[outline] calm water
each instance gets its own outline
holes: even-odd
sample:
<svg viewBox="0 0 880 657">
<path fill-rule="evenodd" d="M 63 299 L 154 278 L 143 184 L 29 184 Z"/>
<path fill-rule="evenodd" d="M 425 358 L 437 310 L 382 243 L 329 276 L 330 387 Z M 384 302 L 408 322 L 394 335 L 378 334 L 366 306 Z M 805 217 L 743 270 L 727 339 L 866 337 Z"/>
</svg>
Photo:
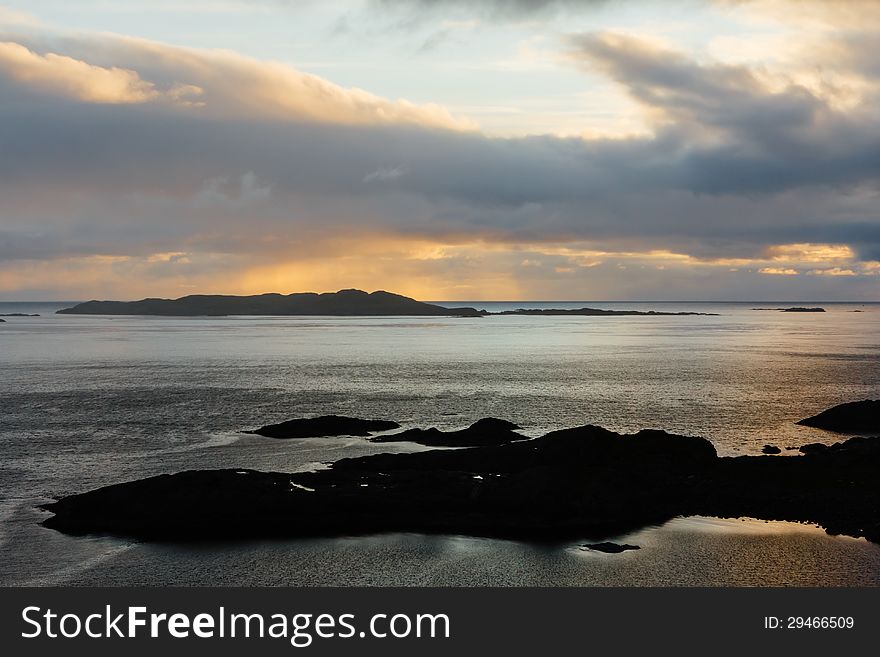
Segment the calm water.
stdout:
<svg viewBox="0 0 880 657">
<path fill-rule="evenodd" d="M 797 314 L 750 310 L 774 304 L 586 303 L 549 305 L 718 312 L 718 317 L 271 318 L 169 318 L 54 316 L 61 304 L 0 304 L 0 313 L 37 312 L 40 318 L 7 317 L 0 334 L 0 583 L 303 584 L 687 584 L 880 584 L 880 548 L 860 540 L 830 537 L 814 527 L 776 523 L 682 519 L 628 536 L 644 549 L 620 555 L 585 554 L 573 544 L 554 547 L 459 537 L 388 536 L 360 539 L 250 543 L 192 548 L 140 544 L 102 538 L 71 538 L 41 528 L 35 505 L 49 498 L 135 478 L 192 468 L 235 467 L 280 470 L 310 469 L 343 456 L 421 449 L 414 445 L 373 445 L 356 437 L 274 442 L 238 431 L 303 415 L 333 413 L 393 419 L 406 426 L 461 427 L 487 415 L 515 420 L 531 435 L 588 422 L 624 432 L 650 427 L 708 437 L 722 454 L 757 453 L 767 441 L 783 446 L 836 441 L 839 436 L 794 425 L 794 421 L 839 402 L 880 396 L 880 305 L 827 304 L 825 314 Z M 476 304 L 491 310 L 540 304 Z"/>
</svg>

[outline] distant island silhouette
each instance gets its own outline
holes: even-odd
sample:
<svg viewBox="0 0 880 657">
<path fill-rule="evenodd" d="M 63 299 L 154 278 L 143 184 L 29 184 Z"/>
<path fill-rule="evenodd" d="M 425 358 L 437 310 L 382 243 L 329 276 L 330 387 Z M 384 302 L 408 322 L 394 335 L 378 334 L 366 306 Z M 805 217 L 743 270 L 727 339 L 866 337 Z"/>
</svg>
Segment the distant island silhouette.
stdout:
<svg viewBox="0 0 880 657">
<path fill-rule="evenodd" d="M 474 308 L 448 308 L 418 301 L 408 297 L 384 291 L 367 292 L 355 289 L 346 289 L 333 293 L 295 293 L 287 295 L 272 293 L 248 296 L 220 295 L 191 295 L 176 299 L 149 298 L 138 301 L 90 301 L 57 311 L 58 314 L 145 315 L 175 316 L 218 316 L 241 315 L 272 316 L 276 315 L 295 316 L 451 316 L 478 317 L 482 314 Z"/>
<path fill-rule="evenodd" d="M 752 310 L 761 311 L 776 311 L 781 312 L 804 313 L 823 313 L 827 311 L 821 307 L 804 307 L 796 306 L 798 307 L 776 308 L 752 308 Z"/>
<path fill-rule="evenodd" d="M 612 310 L 583 307 L 575 309 L 525 309 L 521 308 L 513 310 L 502 311 L 495 313 L 484 313 L 492 315 L 523 315 L 546 316 L 573 315 L 584 316 L 700 316 L 717 316 L 717 313 L 692 312 L 672 312 L 662 311 Z"/>
<path fill-rule="evenodd" d="M 401 295 L 384 291 L 367 292 L 356 289 L 346 289 L 331 293 L 295 293 L 287 295 L 272 293 L 246 296 L 224 295 L 191 295 L 175 299 L 149 298 L 136 301 L 88 301 L 55 312 L 59 314 L 178 316 L 229 316 L 240 315 L 263 316 L 434 316 L 477 317 L 500 315 L 658 316 L 712 315 L 716 313 L 621 310 L 598 309 L 585 307 L 576 309 L 519 309 L 494 312 L 468 307 L 447 307 L 420 301 Z"/>
</svg>

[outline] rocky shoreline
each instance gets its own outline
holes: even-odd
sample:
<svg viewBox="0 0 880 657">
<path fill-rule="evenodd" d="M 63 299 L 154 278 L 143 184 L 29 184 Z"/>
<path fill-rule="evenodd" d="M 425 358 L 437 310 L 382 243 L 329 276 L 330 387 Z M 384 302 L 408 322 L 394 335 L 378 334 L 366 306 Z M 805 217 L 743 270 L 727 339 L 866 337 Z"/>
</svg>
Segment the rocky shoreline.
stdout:
<svg viewBox="0 0 880 657">
<path fill-rule="evenodd" d="M 483 446 L 340 459 L 324 470 L 294 474 L 240 469 L 181 472 L 110 486 L 60 499 L 43 507 L 54 514 L 44 525 L 69 534 L 104 534 L 163 541 L 363 535 L 390 532 L 459 534 L 543 541 L 604 538 L 685 515 L 744 517 L 817 523 L 831 533 L 880 540 L 880 438 L 856 438 L 790 457 L 766 456 L 719 457 L 709 440 L 652 430 L 622 435 L 591 425 L 551 432 L 538 438 L 524 439 L 496 419 L 484 426 L 497 433 Z M 496 445 L 498 429 L 514 434 L 509 441 Z M 467 441 L 478 440 L 479 422 Z"/>
</svg>

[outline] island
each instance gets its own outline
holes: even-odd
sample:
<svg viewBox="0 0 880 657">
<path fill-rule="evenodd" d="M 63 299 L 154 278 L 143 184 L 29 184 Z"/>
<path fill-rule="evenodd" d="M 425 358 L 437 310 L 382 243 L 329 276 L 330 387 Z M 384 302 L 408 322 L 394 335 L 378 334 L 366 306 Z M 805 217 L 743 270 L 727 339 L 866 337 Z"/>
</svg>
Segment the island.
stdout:
<svg viewBox="0 0 880 657">
<path fill-rule="evenodd" d="M 191 295 L 175 299 L 150 298 L 137 301 L 90 301 L 56 311 L 60 314 L 192 316 L 219 316 L 242 315 L 267 316 L 432 316 L 481 317 L 482 313 L 473 308 L 448 308 L 415 300 L 408 297 L 383 291 L 367 292 L 354 289 L 346 289 L 331 293 L 297 293 L 286 295 L 272 293 L 249 296 L 217 295 Z"/>
<path fill-rule="evenodd" d="M 136 301 L 89 301 L 56 311 L 60 314 L 95 315 L 192 316 L 414 316 L 480 317 L 507 315 L 548 316 L 557 315 L 600 316 L 685 316 L 696 315 L 711 316 L 715 313 L 620 310 L 608 310 L 584 307 L 577 309 L 521 309 L 493 312 L 467 307 L 446 307 L 413 299 L 405 296 L 384 291 L 367 292 L 355 289 L 347 289 L 329 293 L 297 293 L 286 295 L 271 293 L 248 296 L 220 295 L 191 295 L 175 299 L 149 298 Z"/>
<path fill-rule="evenodd" d="M 452 431 L 442 431 L 434 427 L 427 429 L 413 428 L 398 433 L 372 437 L 368 440 L 372 442 L 398 442 L 402 441 L 413 442 L 427 446 L 442 447 L 469 447 L 491 445 L 499 445 L 521 440 L 527 440 L 527 436 L 518 433 L 514 430 L 522 428 L 514 423 L 496 418 L 483 418 L 464 429 Z"/>
<path fill-rule="evenodd" d="M 43 525 L 68 534 L 105 534 L 153 541 L 202 541 L 237 539 L 350 536 L 394 532 L 473 535 L 538 541 L 603 540 L 649 525 L 661 524 L 677 516 L 701 515 L 819 523 L 831 534 L 845 534 L 880 543 L 880 439 L 858 437 L 795 457 L 757 456 L 719 457 L 709 440 L 652 429 L 623 435 L 596 426 L 586 425 L 499 445 L 372 455 L 338 460 L 325 469 L 309 472 L 264 472 L 248 469 L 194 470 L 118 484 L 62 498 L 43 507 L 53 514 Z"/>
<path fill-rule="evenodd" d="M 17 313 L 1 313 L 0 317 L 38 317 L 41 315 L 37 314 Z"/>
<path fill-rule="evenodd" d="M 585 544 L 579 547 L 583 550 L 588 551 L 596 551 L 611 554 L 618 554 L 626 551 L 639 550 L 640 546 L 628 544 L 620 544 L 606 541 L 604 542 L 589 544 Z"/>
<path fill-rule="evenodd" d="M 800 420 L 796 424 L 822 429 L 839 433 L 880 435 L 880 400 L 865 400 L 853 402 L 843 403 L 821 412 L 814 416 Z"/>
<path fill-rule="evenodd" d="M 401 427 L 398 423 L 386 420 L 373 420 L 334 415 L 328 415 L 312 418 L 299 418 L 276 424 L 264 426 L 255 430 L 242 432 L 280 439 L 343 436 L 367 436 L 374 432 L 391 430 Z"/>
<path fill-rule="evenodd" d="M 717 313 L 692 312 L 642 311 L 632 310 L 612 310 L 585 307 L 576 309 L 519 309 L 487 313 L 489 315 L 524 315 L 545 316 L 566 315 L 589 316 L 717 316 Z"/>
<path fill-rule="evenodd" d="M 823 313 L 827 311 L 821 307 L 789 307 L 787 308 L 752 308 L 752 310 L 761 311 L 776 311 L 781 312 L 804 313 Z"/>
</svg>

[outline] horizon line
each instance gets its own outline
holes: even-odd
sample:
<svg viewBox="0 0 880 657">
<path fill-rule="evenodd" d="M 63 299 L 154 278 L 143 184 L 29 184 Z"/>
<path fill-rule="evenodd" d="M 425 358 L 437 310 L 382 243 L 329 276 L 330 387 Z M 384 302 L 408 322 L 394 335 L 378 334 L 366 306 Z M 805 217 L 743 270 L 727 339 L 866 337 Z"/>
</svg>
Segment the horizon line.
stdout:
<svg viewBox="0 0 880 657">
<path fill-rule="evenodd" d="M 565 299 L 497 299 L 485 300 L 463 299 L 415 299 L 422 302 L 434 304 L 457 303 L 482 304 L 487 303 L 563 303 L 567 304 L 572 303 L 735 303 L 748 304 L 752 303 L 777 304 L 880 304 L 880 300 L 839 300 L 817 299 L 692 299 Z M 0 299 L 0 304 L 9 303 L 74 304 L 85 303 L 96 299 L 81 300 L 71 299 Z M 144 297 L 140 299 L 114 300 L 111 301 L 129 302 L 138 301 L 149 298 L 158 299 L 165 299 L 165 297 Z M 205 294 L 204 296 L 259 296 L 249 295 Z M 188 296 L 203 296 L 201 295 L 184 295 Z"/>
</svg>

